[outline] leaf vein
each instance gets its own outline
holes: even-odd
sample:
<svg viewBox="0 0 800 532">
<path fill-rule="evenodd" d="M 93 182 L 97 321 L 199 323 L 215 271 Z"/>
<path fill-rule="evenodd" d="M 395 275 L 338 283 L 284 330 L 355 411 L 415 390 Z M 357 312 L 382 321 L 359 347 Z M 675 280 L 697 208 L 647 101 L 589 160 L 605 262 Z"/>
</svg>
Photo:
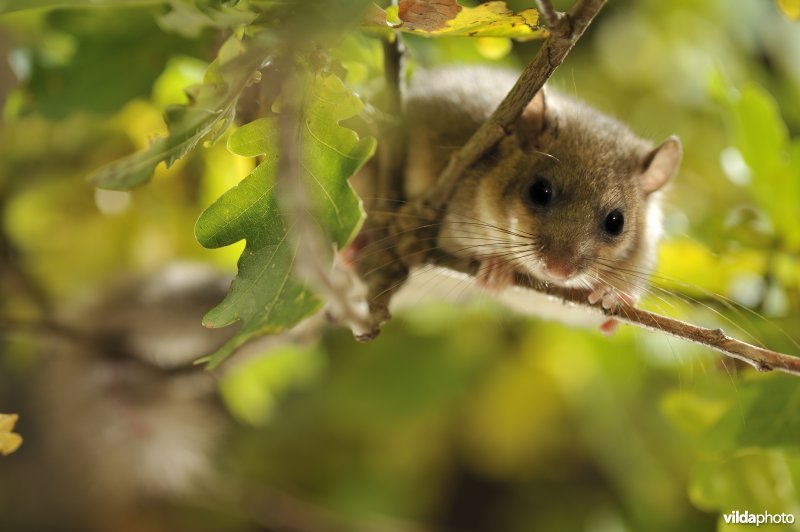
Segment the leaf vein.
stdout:
<svg viewBox="0 0 800 532">
<path fill-rule="evenodd" d="M 213 233 L 215 236 L 223 231 L 233 223 L 239 220 L 257 204 L 258 204 L 274 189 L 274 182 L 270 187 L 265 190 L 244 209 L 232 217 L 227 220 Z"/>
<path fill-rule="evenodd" d="M 327 189 L 320 181 L 314 173 L 303 163 L 301 163 L 304 170 L 314 179 L 317 184 L 322 190 L 329 202 L 333 207 L 337 222 L 337 226 L 341 227 L 342 223 L 341 217 L 340 213 L 339 208 L 336 203 L 330 195 Z"/>
</svg>

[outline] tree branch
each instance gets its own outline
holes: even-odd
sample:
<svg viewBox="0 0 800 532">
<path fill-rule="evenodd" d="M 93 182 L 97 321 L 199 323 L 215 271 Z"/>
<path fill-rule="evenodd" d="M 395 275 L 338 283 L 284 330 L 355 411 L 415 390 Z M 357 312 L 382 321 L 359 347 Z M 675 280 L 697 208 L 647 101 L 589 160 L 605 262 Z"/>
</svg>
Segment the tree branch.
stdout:
<svg viewBox="0 0 800 532">
<path fill-rule="evenodd" d="M 655 332 L 664 333 L 674 337 L 701 345 L 748 364 L 759 371 L 768 371 L 775 370 L 800 376 L 800 357 L 788 355 L 753 345 L 726 335 L 722 329 L 709 329 L 624 304 L 613 310 L 607 310 L 588 303 L 588 291 L 555 287 L 527 276 L 518 274 L 515 278 L 515 285 L 521 288 L 533 290 L 560 299 L 566 304 L 579 306 L 625 323 Z M 464 260 L 458 259 L 440 252 L 435 252 L 429 256 L 425 262 L 470 275 L 476 274 L 476 265 Z"/>
<path fill-rule="evenodd" d="M 380 139 L 373 178 L 372 189 L 374 198 L 367 200 L 368 216 L 361 232 L 362 237 L 353 246 L 357 259 L 354 264 L 357 272 L 368 284 L 368 297 L 371 328 L 355 338 L 361 341 L 370 340 L 378 335 L 381 323 L 389 319 L 388 304 L 395 287 L 400 285 L 407 277 L 409 270 L 405 262 L 401 260 L 392 246 L 386 247 L 380 243 L 397 241 L 393 233 L 397 224 L 394 214 L 403 203 L 404 197 L 405 163 L 407 156 L 407 133 L 403 119 L 405 115 L 405 49 L 400 32 L 395 31 L 391 38 L 384 40 L 383 47 L 385 88 L 379 132 Z"/>
<path fill-rule="evenodd" d="M 578 0 L 568 14 L 560 15 L 554 10 L 549 0 L 539 0 L 538 5 L 543 18 L 551 34 L 525 69 L 503 102 L 462 148 L 453 155 L 436 183 L 421 201 L 411 206 L 411 216 L 398 218 L 401 222 L 408 219 L 418 227 L 420 219 L 436 220 L 443 207 L 449 202 L 454 187 L 466 170 L 478 161 L 490 149 L 507 134 L 508 129 L 520 115 L 525 106 L 542 87 L 569 52 L 604 5 L 607 0 Z M 761 348 L 727 336 L 721 329 L 707 329 L 624 304 L 610 311 L 588 304 L 588 291 L 557 289 L 518 274 L 516 279 L 517 286 L 538 291 L 561 299 L 566 303 L 582 306 L 632 325 L 666 334 L 699 344 L 746 363 L 761 371 L 775 370 L 800 375 L 800 358 Z M 474 264 L 459 262 L 452 257 L 444 257 L 440 251 L 424 252 L 418 242 L 429 244 L 436 239 L 434 234 L 417 230 L 415 236 L 417 243 L 398 244 L 398 258 L 415 256 L 411 264 L 433 264 L 472 275 L 476 274 Z M 402 227 L 394 235 L 401 235 L 410 231 L 410 227 Z"/>
<path fill-rule="evenodd" d="M 403 284 L 411 267 L 418 265 L 432 243 L 436 241 L 437 222 L 450 198 L 456 184 L 467 170 L 508 133 L 509 128 L 571 50 L 607 0 L 578 0 L 570 12 L 560 17 L 534 58 L 527 66 L 507 96 L 487 121 L 473 135 L 468 142 L 451 157 L 446 168 L 423 198 L 412 203 L 403 204 L 402 190 L 394 185 L 388 196 L 395 202 L 386 209 L 399 216 L 368 219 L 368 229 L 377 227 L 377 231 L 361 234 L 380 235 L 375 241 L 382 242 L 391 241 L 395 244 L 390 249 L 383 245 L 360 250 L 362 259 L 357 262 L 358 271 L 369 287 L 368 299 L 373 326 L 367 333 L 356 338 L 367 341 L 377 336 L 381 323 L 389 318 L 388 306 L 392 296 Z M 381 143 L 390 155 L 381 159 L 381 178 L 395 183 L 403 177 L 406 149 L 403 136 L 398 137 L 389 130 L 389 138 L 381 137 Z M 386 55 L 387 69 L 394 68 L 390 55 Z"/>
<path fill-rule="evenodd" d="M 22 254 L 4 229 L 0 227 L 0 276 L 8 275 L 11 280 L 11 286 L 19 288 L 25 297 L 29 298 L 43 316 L 48 316 L 53 313 L 48 296 L 40 285 L 21 265 Z M 0 218 L 4 218 L 8 201 L 8 190 L 3 190 L 0 194 Z"/>
<path fill-rule="evenodd" d="M 88 345 L 89 341 L 87 337 L 78 331 L 74 330 L 68 326 L 48 318 L 42 318 L 35 321 L 16 320 L 16 319 L 0 316 L 0 336 L 7 334 L 22 333 L 30 334 L 35 337 L 46 336 L 70 343 L 70 344 L 82 346 Z"/>
<path fill-rule="evenodd" d="M 418 207 L 420 213 L 434 219 L 450 198 L 455 185 L 467 169 L 475 163 L 490 149 L 506 135 L 510 126 L 517 120 L 524 108 L 532 99 L 562 62 L 600 10 L 608 0 L 578 0 L 570 11 L 564 15 L 554 27 L 550 28 L 551 34 L 544 42 L 536 55 L 526 67 L 512 89 L 497 109 L 461 149 L 454 153 L 445 169 L 435 184 L 425 196 Z"/>
<path fill-rule="evenodd" d="M 376 196 L 382 204 L 380 211 L 385 209 L 390 198 L 402 198 L 404 194 L 404 171 L 406 155 L 406 136 L 401 117 L 405 116 L 405 47 L 400 32 L 394 31 L 391 39 L 385 39 L 383 43 L 385 92 L 384 110 L 384 119 L 380 125 L 380 137 L 382 141 L 378 147 L 378 168 Z"/>
<path fill-rule="evenodd" d="M 385 257 L 386 264 L 402 262 L 408 267 L 423 264 L 433 264 L 471 275 L 475 275 L 475 265 L 445 255 L 439 250 L 428 251 L 436 238 L 435 222 L 450 199 L 454 187 L 467 169 L 473 165 L 504 136 L 525 107 L 561 63 L 603 6 L 607 0 L 578 0 L 568 14 L 560 15 L 554 10 L 550 0 L 538 0 L 539 10 L 551 34 L 525 69 L 510 92 L 491 116 L 459 151 L 454 153 L 437 182 L 421 200 L 404 208 L 406 216 L 399 216 L 389 228 L 389 233 L 395 240 L 394 259 Z M 761 371 L 777 370 L 800 375 L 800 359 L 746 343 L 727 336 L 721 329 L 708 329 L 623 304 L 611 311 L 588 304 L 588 291 L 557 289 L 519 274 L 516 279 L 517 286 L 538 291 L 559 298 L 566 303 L 582 306 L 629 324 L 666 334 L 702 345 L 744 362 Z M 370 283 L 370 304 L 379 309 L 385 309 L 392 293 L 405 281 L 407 270 L 385 273 Z"/>
</svg>

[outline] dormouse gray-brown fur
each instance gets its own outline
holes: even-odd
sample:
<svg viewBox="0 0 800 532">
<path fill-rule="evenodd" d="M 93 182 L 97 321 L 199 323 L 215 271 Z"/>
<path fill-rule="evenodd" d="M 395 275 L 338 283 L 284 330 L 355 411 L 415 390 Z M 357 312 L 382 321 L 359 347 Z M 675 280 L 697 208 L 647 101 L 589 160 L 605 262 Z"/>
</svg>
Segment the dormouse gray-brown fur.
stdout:
<svg viewBox="0 0 800 532">
<path fill-rule="evenodd" d="M 579 101 L 547 88 L 536 95 L 505 138 L 461 179 L 446 210 L 437 245 L 452 254 L 479 262 L 478 281 L 486 287 L 498 291 L 511 283 L 515 271 L 561 286 L 590 289 L 589 301 L 610 308 L 622 301 L 635 303 L 645 289 L 655 260 L 656 246 L 662 231 L 660 191 L 678 170 L 682 148 L 677 137 L 671 137 L 657 147 L 634 134 L 627 126 Z M 419 73 L 412 82 L 407 103 L 409 130 L 406 193 L 409 200 L 420 196 L 434 182 L 454 149 L 460 147 L 497 107 L 517 78 L 513 72 L 486 68 L 459 67 Z"/>
</svg>

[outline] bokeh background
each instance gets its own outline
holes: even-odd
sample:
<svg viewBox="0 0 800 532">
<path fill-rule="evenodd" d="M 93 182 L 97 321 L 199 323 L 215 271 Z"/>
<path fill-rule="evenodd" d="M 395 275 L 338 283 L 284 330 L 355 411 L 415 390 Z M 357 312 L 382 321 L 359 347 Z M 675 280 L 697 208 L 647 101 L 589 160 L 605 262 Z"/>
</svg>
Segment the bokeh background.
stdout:
<svg viewBox="0 0 800 532">
<path fill-rule="evenodd" d="M 0 530 L 253 530 L 640 531 L 734 530 L 720 516 L 732 510 L 800 514 L 800 380 L 793 376 L 755 373 L 703 348 L 625 326 L 613 336 L 516 315 L 486 297 L 448 303 L 422 293 L 369 344 L 356 344 L 348 331 L 313 324 L 296 333 L 257 344 L 215 375 L 192 371 L 190 360 L 213 349 L 220 336 L 197 329 L 202 315 L 222 297 L 242 247 L 203 250 L 192 236 L 198 214 L 252 169 L 253 161 L 227 153 L 224 142 L 202 147 L 167 170 L 160 166 L 152 183 L 128 193 L 93 190 L 84 178 L 100 165 L 142 148 L 165 127 L 161 117 L 167 105 L 184 102 L 183 87 L 198 82 L 224 36 L 174 2 L 168 7 L 35 10 L 0 16 L 0 95 L 3 99 L 0 162 L 0 412 L 17 412 L 24 445 L 0 461 Z M 797 4 L 760 0 L 615 0 L 605 8 L 550 83 L 625 121 L 641 135 L 658 141 L 675 132 L 684 144 L 684 165 L 666 198 L 666 237 L 648 307 L 785 352 L 800 355 L 800 27 Z M 537 42 L 408 37 L 413 69 L 442 64 L 488 62 L 519 68 L 537 50 Z M 374 89 L 381 58 L 378 40 L 353 31 L 334 53 L 348 69 L 348 82 L 367 98 Z M 770 530 L 800 530 L 799 524 L 760 528 Z"/>
</svg>

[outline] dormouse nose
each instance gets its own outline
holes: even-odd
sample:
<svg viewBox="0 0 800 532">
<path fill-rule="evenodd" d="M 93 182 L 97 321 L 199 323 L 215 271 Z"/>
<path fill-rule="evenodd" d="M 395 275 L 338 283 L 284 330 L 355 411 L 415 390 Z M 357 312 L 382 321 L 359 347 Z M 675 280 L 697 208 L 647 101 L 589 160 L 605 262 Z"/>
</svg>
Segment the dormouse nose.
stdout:
<svg viewBox="0 0 800 532">
<path fill-rule="evenodd" d="M 567 279 L 573 276 L 576 272 L 576 267 L 574 263 L 570 258 L 553 255 L 545 257 L 544 262 L 548 274 L 557 279 Z"/>
</svg>

